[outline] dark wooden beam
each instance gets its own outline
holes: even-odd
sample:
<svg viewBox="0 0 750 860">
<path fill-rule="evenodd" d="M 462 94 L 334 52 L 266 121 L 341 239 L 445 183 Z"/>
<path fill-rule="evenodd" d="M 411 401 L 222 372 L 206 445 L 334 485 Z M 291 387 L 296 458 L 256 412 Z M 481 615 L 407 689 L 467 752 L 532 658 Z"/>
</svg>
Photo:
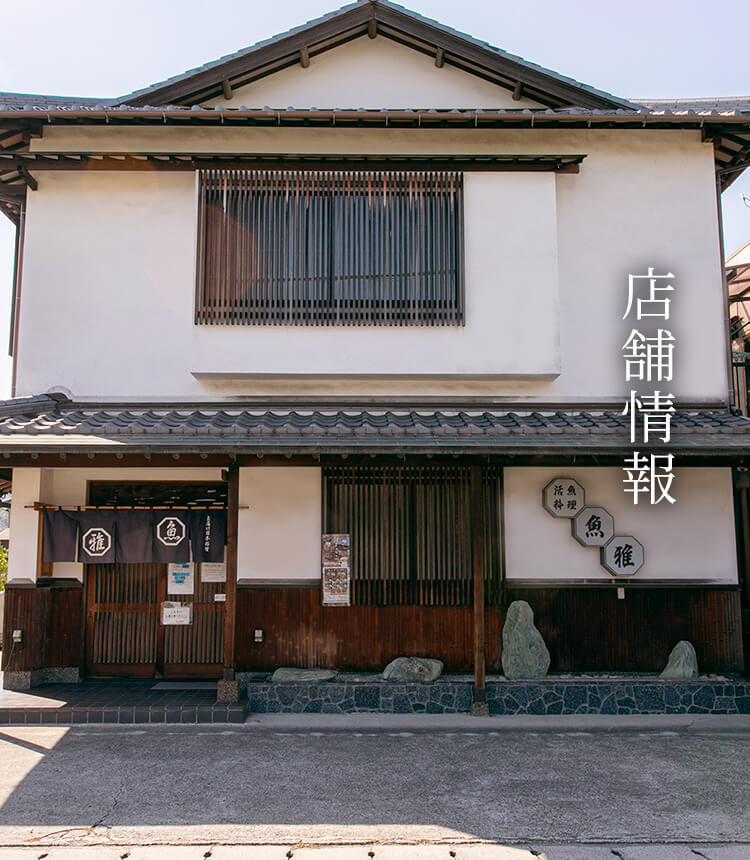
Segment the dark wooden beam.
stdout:
<svg viewBox="0 0 750 860">
<path fill-rule="evenodd" d="M 221 78 L 234 80 L 248 74 L 254 68 L 268 67 L 270 73 L 277 68 L 297 63 L 301 47 L 311 47 L 319 43 L 329 43 L 332 48 L 337 39 L 342 38 L 349 32 L 356 29 L 363 35 L 372 16 L 370 3 L 358 5 L 333 19 L 328 19 L 291 36 L 252 51 L 252 56 L 240 55 L 214 68 L 188 76 L 180 81 L 166 82 L 162 85 L 130 100 L 126 104 L 137 106 L 149 104 L 179 104 L 191 99 L 194 94 L 219 90 Z"/>
<path fill-rule="evenodd" d="M 432 46 L 432 50 L 439 46 L 451 56 L 451 63 L 457 57 L 513 80 L 519 80 L 569 105 L 590 108 L 623 107 L 620 102 L 603 94 L 594 93 L 561 80 L 554 76 L 519 63 L 508 56 L 499 53 L 495 55 L 478 45 L 459 36 L 436 28 L 425 21 L 420 21 L 395 8 L 373 4 L 373 11 L 378 23 L 409 34 L 413 38 L 421 40 L 424 44 Z"/>
<path fill-rule="evenodd" d="M 191 172 L 198 169 L 291 170 L 367 170 L 386 171 L 390 170 L 439 171 L 450 170 L 503 172 L 550 171 L 577 174 L 586 155 L 557 155 L 533 154 L 481 156 L 460 154 L 439 156 L 359 155 L 352 156 L 286 155 L 235 155 L 211 154 L 191 155 L 146 154 L 60 155 L 54 158 L 44 154 L 28 155 L 24 158 L 0 154 L 0 172 L 7 165 L 24 174 L 23 179 L 35 190 L 36 182 L 28 171 L 176 171 Z"/>
<path fill-rule="evenodd" d="M 435 54 L 435 65 L 438 69 L 444 67 L 445 59 L 445 54 L 443 48 L 437 47 Z"/>
<path fill-rule="evenodd" d="M 7 203 L 22 204 L 25 198 L 25 190 L 17 192 L 15 191 L 8 191 L 0 186 L 0 201 Z"/>
<path fill-rule="evenodd" d="M 473 600 L 474 662 L 474 712 L 478 714 L 487 713 L 485 681 L 485 615 L 484 570 L 485 565 L 483 504 L 482 493 L 482 467 L 474 464 L 470 469 L 470 510 L 472 550 Z"/>
<path fill-rule="evenodd" d="M 367 28 L 367 34 L 369 39 L 375 39 L 377 35 L 377 20 L 373 17 L 368 21 Z"/>
<path fill-rule="evenodd" d="M 29 174 L 27 167 L 23 164 L 19 164 L 18 169 L 19 173 L 24 180 L 26 184 L 32 191 L 36 191 L 38 188 L 38 183 L 36 179 Z"/>
<path fill-rule="evenodd" d="M 516 101 L 520 100 L 522 98 L 523 90 L 523 83 L 519 80 L 516 84 L 512 94 L 512 99 Z"/>
<path fill-rule="evenodd" d="M 300 50 L 300 64 L 302 68 L 308 68 L 310 65 L 310 57 L 308 48 L 304 45 Z"/>
<path fill-rule="evenodd" d="M 238 529 L 239 507 L 239 467 L 234 462 L 228 469 L 226 560 L 226 595 L 224 625 L 224 680 L 234 680 L 236 644 L 236 611 L 237 603 L 236 599 L 238 564 Z"/>
<path fill-rule="evenodd" d="M 224 78 L 222 81 L 222 89 L 225 100 L 230 100 L 233 94 L 231 85 L 228 79 Z"/>
</svg>

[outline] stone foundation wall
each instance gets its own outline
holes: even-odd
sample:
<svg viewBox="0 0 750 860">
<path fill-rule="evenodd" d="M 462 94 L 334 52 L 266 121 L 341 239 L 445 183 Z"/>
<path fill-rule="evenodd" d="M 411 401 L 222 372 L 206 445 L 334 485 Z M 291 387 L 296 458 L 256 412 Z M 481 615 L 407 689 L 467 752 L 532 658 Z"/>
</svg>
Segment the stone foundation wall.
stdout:
<svg viewBox="0 0 750 860">
<path fill-rule="evenodd" d="M 45 667 L 45 668 L 28 671 L 7 671 L 2 674 L 2 688 L 8 690 L 25 690 L 45 683 L 78 683 L 80 679 L 79 667 Z"/>
<path fill-rule="evenodd" d="M 540 681 L 520 681 L 488 680 L 486 690 L 490 713 L 494 715 L 629 714 L 750 714 L 750 681 L 735 679 L 698 679 L 694 681 L 664 681 L 655 679 L 585 680 L 548 678 Z M 468 680 L 441 679 L 431 685 L 385 682 L 381 680 L 353 680 L 343 677 L 336 681 L 314 684 L 301 683 L 273 684 L 266 681 L 247 680 L 246 685 L 250 713 L 414 713 L 470 713 L 473 696 L 473 684 Z"/>
</svg>

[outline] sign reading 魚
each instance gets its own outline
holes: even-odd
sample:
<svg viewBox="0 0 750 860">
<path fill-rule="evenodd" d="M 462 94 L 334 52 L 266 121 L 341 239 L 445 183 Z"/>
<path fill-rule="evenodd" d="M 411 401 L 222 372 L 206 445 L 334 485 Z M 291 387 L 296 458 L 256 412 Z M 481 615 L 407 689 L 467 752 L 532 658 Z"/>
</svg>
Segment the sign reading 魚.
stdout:
<svg viewBox="0 0 750 860">
<path fill-rule="evenodd" d="M 350 534 L 323 534 L 322 539 L 322 605 L 332 605 L 347 606 L 351 605 Z"/>
<path fill-rule="evenodd" d="M 603 546 L 615 535 L 614 520 L 611 514 L 602 507 L 584 507 L 574 518 L 572 524 L 572 535 L 583 546 Z"/>
<path fill-rule="evenodd" d="M 585 507 L 585 491 L 578 482 L 569 478 L 562 477 L 552 480 L 543 490 L 543 503 L 546 510 L 553 516 L 563 518 L 573 518 Z"/>
</svg>

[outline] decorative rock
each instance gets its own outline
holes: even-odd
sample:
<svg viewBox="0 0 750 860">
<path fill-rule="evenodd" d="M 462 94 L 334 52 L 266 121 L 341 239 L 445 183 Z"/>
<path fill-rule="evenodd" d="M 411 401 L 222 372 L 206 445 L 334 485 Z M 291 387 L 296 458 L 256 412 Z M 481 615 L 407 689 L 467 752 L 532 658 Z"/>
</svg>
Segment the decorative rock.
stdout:
<svg viewBox="0 0 750 860">
<path fill-rule="evenodd" d="M 276 669 L 270 680 L 275 683 L 314 682 L 319 682 L 328 681 L 336 677 L 338 673 L 332 670 L 325 670 L 316 668 L 310 669 L 305 669 L 286 667 Z"/>
<path fill-rule="evenodd" d="M 670 653 L 666 667 L 661 673 L 660 677 L 672 679 L 689 679 L 698 677 L 698 666 L 696 653 L 694 647 L 689 641 L 681 640 L 674 647 Z"/>
<path fill-rule="evenodd" d="M 390 681 L 417 682 L 426 684 L 434 682 L 441 674 L 443 669 L 443 662 L 437 659 L 410 657 L 399 657 L 387 665 L 383 672 L 383 680 Z"/>
<path fill-rule="evenodd" d="M 501 659 L 504 675 L 508 680 L 541 678 L 546 675 L 550 664 L 550 654 L 540 633 L 533 623 L 533 611 L 527 601 L 513 601 L 508 608 L 502 634 L 502 654 Z"/>
</svg>

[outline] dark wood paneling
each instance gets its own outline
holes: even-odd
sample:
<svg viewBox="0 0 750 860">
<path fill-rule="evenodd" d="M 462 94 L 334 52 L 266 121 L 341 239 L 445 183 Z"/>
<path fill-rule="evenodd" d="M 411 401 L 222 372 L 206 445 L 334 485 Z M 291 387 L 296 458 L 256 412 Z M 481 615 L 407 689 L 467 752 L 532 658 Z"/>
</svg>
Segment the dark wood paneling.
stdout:
<svg viewBox="0 0 750 860">
<path fill-rule="evenodd" d="M 80 586 L 66 588 L 49 588 L 49 592 L 45 636 L 44 665 L 52 667 L 68 667 L 79 666 L 82 658 L 83 604 L 83 590 Z"/>
<path fill-rule="evenodd" d="M 48 667 L 78 666 L 81 658 L 81 629 L 82 591 L 80 587 L 41 588 L 37 587 L 15 588 L 11 586 L 6 589 L 3 651 L 2 668 L 8 671 L 28 671 Z M 13 647 L 12 631 L 15 627 L 23 630 L 24 642 Z"/>
<path fill-rule="evenodd" d="M 509 589 L 509 599 L 526 599 L 535 611 L 535 620 L 548 645 L 552 658 L 551 671 L 660 671 L 672 647 L 680 639 L 689 639 L 695 646 L 702 671 L 737 672 L 743 668 L 739 593 L 734 590 L 702 588 L 628 588 L 625 601 L 618 601 L 615 588 L 593 588 Z M 321 607 L 319 589 L 243 588 L 237 594 L 237 669 L 242 670 L 271 670 L 279 666 L 322 667 L 343 670 L 381 670 L 392 658 L 402 655 L 429 656 L 442 659 L 448 672 L 473 672 L 473 607 L 385 606 Z M 488 607 L 485 614 L 486 630 L 485 656 L 488 667 L 498 667 L 503 616 L 501 608 Z M 252 641 L 254 628 L 265 630 L 265 642 L 257 647 Z"/>
<path fill-rule="evenodd" d="M 38 615 L 38 595 L 40 590 L 36 588 L 15 588 L 9 585 L 5 592 L 5 602 L 3 634 L 2 669 L 6 671 L 29 671 L 38 667 L 34 664 L 39 658 L 40 644 L 34 633 L 35 620 Z M 24 642 L 14 647 L 12 641 L 12 631 L 16 628 L 22 629 L 24 633 Z"/>
</svg>

